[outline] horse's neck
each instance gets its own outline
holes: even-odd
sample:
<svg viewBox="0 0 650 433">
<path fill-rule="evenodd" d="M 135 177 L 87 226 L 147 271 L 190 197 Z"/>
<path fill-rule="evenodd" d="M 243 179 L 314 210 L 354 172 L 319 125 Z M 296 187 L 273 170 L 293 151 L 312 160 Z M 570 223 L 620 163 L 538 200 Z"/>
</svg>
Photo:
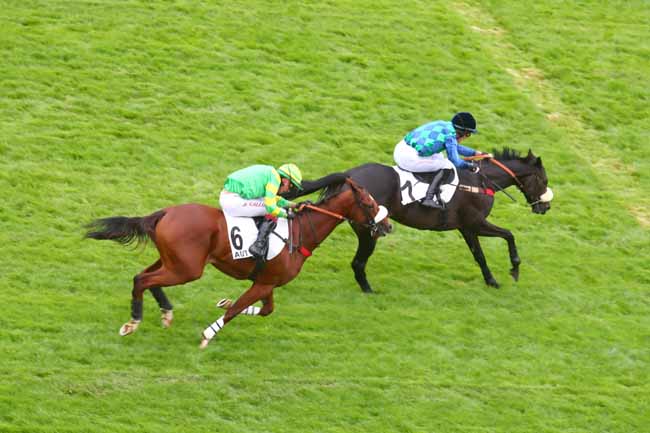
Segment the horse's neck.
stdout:
<svg viewBox="0 0 650 433">
<path fill-rule="evenodd" d="M 320 213 L 316 211 L 309 210 L 300 216 L 301 220 L 299 227 L 300 232 L 299 235 L 302 242 L 302 246 L 310 250 L 312 250 L 319 246 L 322 241 L 327 238 L 336 227 L 340 224 L 341 220 L 331 216 Z M 325 208 L 323 209 L 330 210 Z"/>
<path fill-rule="evenodd" d="M 489 163 L 489 165 L 483 169 L 484 174 L 492 181 L 498 184 L 500 187 L 505 188 L 515 185 L 516 181 L 512 176 L 500 167 L 495 164 Z M 498 161 L 509 169 L 518 177 L 522 175 L 521 171 L 523 166 L 520 161 L 513 160 Z"/>
<path fill-rule="evenodd" d="M 334 216 L 325 214 L 310 210 L 305 221 L 301 224 L 302 238 L 306 248 L 312 249 L 318 246 L 342 221 L 342 220 Z M 344 217 L 353 202 L 352 190 L 340 192 L 336 197 L 330 198 L 319 205 L 319 208 Z"/>
</svg>

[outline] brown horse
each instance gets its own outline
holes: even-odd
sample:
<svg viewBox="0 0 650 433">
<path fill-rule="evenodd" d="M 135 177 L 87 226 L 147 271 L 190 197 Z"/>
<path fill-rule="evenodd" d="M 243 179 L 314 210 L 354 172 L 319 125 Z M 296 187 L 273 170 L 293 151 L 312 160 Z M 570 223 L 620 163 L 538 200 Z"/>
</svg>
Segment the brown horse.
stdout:
<svg viewBox="0 0 650 433">
<path fill-rule="evenodd" d="M 263 316 L 271 314 L 273 310 L 273 289 L 286 284 L 297 276 L 307 257 L 342 221 L 348 221 L 354 226 L 364 226 L 377 237 L 390 232 L 392 228 L 386 218 L 386 210 L 379 207 L 366 190 L 350 179 L 326 187 L 317 205 L 303 204 L 290 225 L 290 238 L 299 240 L 298 245 L 285 246 L 280 254 L 259 268 L 253 258 L 233 260 L 228 237 L 228 230 L 223 212 L 217 208 L 196 204 L 187 204 L 169 207 L 145 217 L 113 217 L 96 220 L 89 224 L 86 237 L 101 240 L 113 240 L 125 245 L 152 240 L 161 256 L 158 260 L 134 277 L 132 296 L 132 318 L 120 328 L 120 336 L 134 333 L 142 320 L 143 292 L 149 288 L 161 309 L 163 326 L 169 327 L 173 319 L 172 307 L 162 288 L 186 283 L 201 278 L 206 264 L 211 264 L 224 273 L 236 279 L 253 279 L 253 285 L 233 303 L 229 305 L 225 314 L 204 330 L 200 348 L 204 348 L 219 330 L 241 312 Z M 263 305 L 260 309 L 251 305 L 260 300 Z"/>
</svg>

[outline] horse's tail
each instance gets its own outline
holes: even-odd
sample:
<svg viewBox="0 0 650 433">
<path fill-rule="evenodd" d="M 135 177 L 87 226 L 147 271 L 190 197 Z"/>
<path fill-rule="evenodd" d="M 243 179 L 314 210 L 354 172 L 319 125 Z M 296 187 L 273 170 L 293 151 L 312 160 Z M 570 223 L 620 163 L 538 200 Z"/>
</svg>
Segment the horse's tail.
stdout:
<svg viewBox="0 0 650 433">
<path fill-rule="evenodd" d="M 154 231 L 157 224 L 166 213 L 163 209 L 145 217 L 128 217 L 120 216 L 97 219 L 85 226 L 87 232 L 84 237 L 99 240 L 112 240 L 124 245 L 129 245 L 136 241 L 136 247 L 149 239 L 154 239 Z"/>
</svg>

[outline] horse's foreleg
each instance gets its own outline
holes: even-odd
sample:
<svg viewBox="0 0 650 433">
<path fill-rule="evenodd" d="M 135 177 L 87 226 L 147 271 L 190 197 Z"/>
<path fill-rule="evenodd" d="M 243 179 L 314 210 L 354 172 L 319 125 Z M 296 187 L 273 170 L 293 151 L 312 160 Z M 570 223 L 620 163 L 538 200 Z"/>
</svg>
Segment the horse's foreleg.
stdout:
<svg viewBox="0 0 650 433">
<path fill-rule="evenodd" d="M 355 279 L 364 293 L 372 293 L 373 291 L 367 279 L 365 268 L 369 257 L 373 254 L 376 244 L 376 239 L 373 238 L 368 230 L 363 228 L 354 228 L 358 238 L 358 248 L 351 264 L 355 277 Z"/>
<path fill-rule="evenodd" d="M 247 307 L 239 314 L 254 316 L 258 315 L 262 316 L 266 316 L 272 313 L 274 308 L 273 303 L 273 294 L 271 293 L 268 297 L 262 299 L 263 306 L 261 308 L 253 305 Z M 226 310 L 230 308 L 234 303 L 231 299 L 225 298 L 217 302 L 216 307 L 221 308 Z"/>
<path fill-rule="evenodd" d="M 267 316 L 271 314 L 274 310 L 273 291 L 271 291 L 269 295 L 265 298 L 262 298 L 262 303 L 263 305 L 258 314 L 261 316 Z"/>
<path fill-rule="evenodd" d="M 479 229 L 478 233 L 480 236 L 499 237 L 505 239 L 508 244 L 510 259 L 512 266 L 510 273 L 514 280 L 517 281 L 519 277 L 519 267 L 521 263 L 521 259 L 519 258 L 514 236 L 510 231 L 492 224 L 485 220 L 483 224 Z"/>
<path fill-rule="evenodd" d="M 247 291 L 228 307 L 226 313 L 206 328 L 202 334 L 202 340 L 199 348 L 204 349 L 214 337 L 228 322 L 248 308 L 254 303 L 261 299 L 268 300 L 271 296 L 271 312 L 273 307 L 272 300 L 272 295 L 273 285 L 266 285 L 255 283 Z M 271 313 L 261 314 L 261 310 L 267 307 L 268 301 L 257 314 L 266 315 Z"/>
<path fill-rule="evenodd" d="M 499 287 L 499 285 L 493 276 L 488 266 L 476 232 L 470 231 L 466 229 L 459 229 L 472 253 L 475 260 L 479 265 L 485 281 L 487 285 L 497 288 Z"/>
</svg>

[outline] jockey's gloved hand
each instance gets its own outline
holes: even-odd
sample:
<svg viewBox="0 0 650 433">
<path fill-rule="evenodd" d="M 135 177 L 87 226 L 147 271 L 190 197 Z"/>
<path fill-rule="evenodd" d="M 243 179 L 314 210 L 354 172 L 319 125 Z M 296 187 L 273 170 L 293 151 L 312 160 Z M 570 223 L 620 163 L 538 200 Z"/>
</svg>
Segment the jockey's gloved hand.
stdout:
<svg viewBox="0 0 650 433">
<path fill-rule="evenodd" d="M 313 205 L 314 203 L 310 200 L 306 200 L 298 203 L 298 208 L 302 208 L 305 205 Z"/>
<path fill-rule="evenodd" d="M 488 159 L 493 158 L 494 158 L 493 154 L 484 152 L 483 152 L 478 153 L 483 157 Z"/>
</svg>

